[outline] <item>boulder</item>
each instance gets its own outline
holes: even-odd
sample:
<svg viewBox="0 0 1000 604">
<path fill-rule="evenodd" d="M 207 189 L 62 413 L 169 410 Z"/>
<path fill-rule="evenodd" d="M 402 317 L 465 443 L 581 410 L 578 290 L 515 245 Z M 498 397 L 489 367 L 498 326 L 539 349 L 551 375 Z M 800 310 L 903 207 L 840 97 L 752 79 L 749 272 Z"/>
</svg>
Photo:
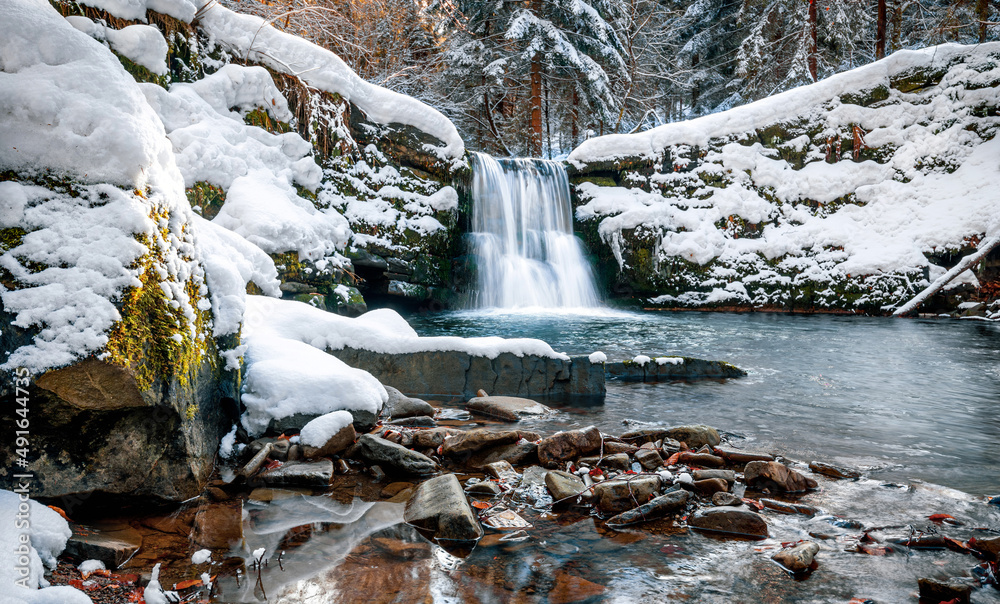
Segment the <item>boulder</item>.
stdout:
<svg viewBox="0 0 1000 604">
<path fill-rule="evenodd" d="M 710 470 L 695 470 L 692 474 L 693 479 L 697 481 L 716 478 L 721 479 L 732 485 L 736 480 L 736 473 L 730 470 L 723 470 L 714 469 Z"/>
<path fill-rule="evenodd" d="M 479 451 L 464 461 L 465 466 L 474 469 L 478 469 L 496 462 L 502 461 L 518 465 L 529 465 L 537 462 L 537 444 L 533 442 L 521 442 L 513 444 L 503 445 L 496 448 Z"/>
<path fill-rule="evenodd" d="M 507 396 L 488 396 L 471 398 L 466 405 L 466 409 L 477 414 L 509 422 L 516 422 L 526 417 L 535 417 L 548 415 L 554 412 L 551 408 L 529 399 Z"/>
<path fill-rule="evenodd" d="M 420 416 L 426 416 L 433 417 L 435 413 L 435 408 L 425 401 L 417 398 L 408 397 L 392 386 L 384 386 L 388 394 L 388 400 L 382 412 L 391 418 L 396 419 Z"/>
<path fill-rule="evenodd" d="M 277 419 L 273 419 L 269 422 L 267 432 L 275 434 L 300 432 L 303 427 L 311 421 L 321 416 L 323 414 L 310 414 L 297 413 Z M 371 431 L 377 424 L 379 414 L 368 410 L 348 409 L 347 411 L 352 415 L 352 419 L 355 429 L 359 434 Z"/>
<path fill-rule="evenodd" d="M 497 430 L 486 428 L 481 428 L 451 434 L 444 441 L 441 447 L 441 454 L 458 461 L 463 461 L 478 451 L 516 443 L 520 440 L 521 436 L 517 430 Z"/>
<path fill-rule="evenodd" d="M 643 428 L 624 433 L 619 438 L 626 443 L 637 445 L 641 445 L 647 443 L 654 443 L 663 439 L 668 436 L 668 430 L 661 428 Z"/>
<path fill-rule="evenodd" d="M 379 437 L 369 434 L 364 434 L 358 440 L 351 453 L 370 462 L 379 464 L 386 468 L 396 472 L 408 475 L 420 475 L 431 474 L 437 470 L 437 464 L 425 455 Z"/>
<path fill-rule="evenodd" d="M 759 539 L 768 538 L 767 522 L 759 515 L 744 508 L 721 506 L 720 507 L 706 508 L 699 510 L 688 518 L 688 525 L 696 529 L 709 532 Z"/>
<path fill-rule="evenodd" d="M 328 459 L 321 459 L 316 461 L 288 462 L 274 469 L 263 472 L 257 477 L 265 487 L 309 487 L 324 488 L 330 485 L 334 471 L 334 463 Z"/>
<path fill-rule="evenodd" d="M 747 464 L 744 469 L 744 478 L 747 485 L 759 490 L 767 489 L 772 491 L 795 492 L 805 491 L 817 487 L 816 481 L 795 471 L 778 462 L 773 461 L 769 462 L 755 461 Z"/>
<path fill-rule="evenodd" d="M 574 497 L 581 494 L 585 491 L 586 487 L 583 481 L 578 475 L 562 471 L 550 471 L 545 474 L 545 483 L 555 502 L 561 502 L 564 504 L 570 504 L 574 502 Z"/>
<path fill-rule="evenodd" d="M 1000 560 L 1000 537 L 994 537 L 990 538 L 976 538 L 974 543 L 970 543 L 970 547 L 986 555 L 989 560 L 996 561 Z"/>
<path fill-rule="evenodd" d="M 624 453 L 616 454 L 603 456 L 605 457 L 591 456 L 583 457 L 579 458 L 579 464 L 591 467 L 599 467 L 605 469 L 622 470 L 620 471 L 628 470 L 631 464 L 631 460 L 628 454 Z"/>
<path fill-rule="evenodd" d="M 713 447 L 717 445 L 721 442 L 720 436 L 715 428 L 704 425 L 687 425 L 669 428 L 666 432 L 664 436 L 680 442 L 686 443 L 689 448 L 697 449 L 703 446 Z"/>
<path fill-rule="evenodd" d="M 490 496 L 491 497 L 498 495 L 502 492 L 500 486 L 495 481 L 485 480 L 466 486 L 466 492 L 470 494 Z"/>
<path fill-rule="evenodd" d="M 661 455 L 656 450 L 648 449 L 640 449 L 635 452 L 635 458 L 645 470 L 650 471 L 656 470 L 663 466 L 664 461 Z"/>
<path fill-rule="evenodd" d="M 639 449 L 634 445 L 617 441 L 606 438 L 604 444 L 604 453 L 608 455 L 613 454 L 622 453 L 633 454 Z"/>
<path fill-rule="evenodd" d="M 412 439 L 412 446 L 422 449 L 428 449 L 426 448 L 436 449 L 443 444 L 445 440 L 448 436 L 459 432 L 456 428 L 444 428 L 415 431 L 411 433 Z"/>
<path fill-rule="evenodd" d="M 240 544 L 243 539 L 243 511 L 241 499 L 229 503 L 221 504 L 213 504 L 202 507 L 195 515 L 191 537 L 193 541 L 202 547 L 212 549 L 228 548 L 235 544 Z"/>
<path fill-rule="evenodd" d="M 520 478 L 509 461 L 502 460 L 484 465 L 484 472 L 487 476 L 491 476 L 503 482 L 514 483 Z"/>
<path fill-rule="evenodd" d="M 700 495 L 710 497 L 719 492 L 727 492 L 729 486 L 727 482 L 720 478 L 707 478 L 709 479 L 695 480 L 692 484 L 694 491 Z"/>
<path fill-rule="evenodd" d="M 971 601 L 972 585 L 956 580 L 940 581 L 929 578 L 918 578 L 920 604 L 969 604 Z"/>
<path fill-rule="evenodd" d="M 648 502 L 651 496 L 659 490 L 661 482 L 659 476 L 642 476 L 637 478 L 625 479 L 616 479 L 598 483 L 593 490 L 596 500 L 596 506 L 601 512 L 617 514 Z"/>
<path fill-rule="evenodd" d="M 801 573 L 809 569 L 813 563 L 815 555 L 819 552 L 820 547 L 816 542 L 807 541 L 778 551 L 771 558 L 793 573 Z"/>
<path fill-rule="evenodd" d="M 471 508 L 459 482 L 455 474 L 446 474 L 428 480 L 420 484 L 406 504 L 404 512 L 404 522 L 420 530 L 436 541 L 475 541 L 482 537 L 483 530 Z"/>
<path fill-rule="evenodd" d="M 718 492 L 712 495 L 712 503 L 716 506 L 734 506 L 738 507 L 744 505 L 738 496 L 728 492 Z"/>
<path fill-rule="evenodd" d="M 802 504 L 784 502 L 766 498 L 761 498 L 759 501 L 765 508 L 787 514 L 799 514 L 811 517 L 819 513 L 818 508 Z"/>
<path fill-rule="evenodd" d="M 554 467 L 558 464 L 600 450 L 602 439 L 600 431 L 594 426 L 585 429 L 560 432 L 541 440 L 538 444 L 538 457 L 541 464 L 547 467 Z"/>
<path fill-rule="evenodd" d="M 821 462 L 813 461 L 809 465 L 810 470 L 816 473 L 839 479 L 860 479 L 861 473 L 855 470 Z"/>
<path fill-rule="evenodd" d="M 688 491 L 676 490 L 661 495 L 638 507 L 621 513 L 608 520 L 607 527 L 625 526 L 658 519 L 668 514 L 675 513 L 684 509 L 689 498 Z"/>
</svg>

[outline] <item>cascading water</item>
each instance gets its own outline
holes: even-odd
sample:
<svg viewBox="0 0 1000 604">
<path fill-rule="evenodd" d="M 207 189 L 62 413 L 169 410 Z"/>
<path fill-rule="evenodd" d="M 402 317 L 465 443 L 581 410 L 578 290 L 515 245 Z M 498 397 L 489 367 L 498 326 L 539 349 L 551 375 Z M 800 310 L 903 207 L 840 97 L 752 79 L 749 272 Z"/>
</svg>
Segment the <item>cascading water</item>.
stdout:
<svg viewBox="0 0 1000 604">
<path fill-rule="evenodd" d="M 476 154 L 473 164 L 473 247 L 477 262 L 478 290 L 473 299 L 473 306 L 480 308 L 521 308 L 530 307 L 563 308 L 598 307 L 599 301 L 591 270 L 582 252 L 580 243 L 573 234 L 569 182 L 564 168 L 556 162 L 534 159 L 511 159 L 497 160 L 485 154 Z"/>
</svg>

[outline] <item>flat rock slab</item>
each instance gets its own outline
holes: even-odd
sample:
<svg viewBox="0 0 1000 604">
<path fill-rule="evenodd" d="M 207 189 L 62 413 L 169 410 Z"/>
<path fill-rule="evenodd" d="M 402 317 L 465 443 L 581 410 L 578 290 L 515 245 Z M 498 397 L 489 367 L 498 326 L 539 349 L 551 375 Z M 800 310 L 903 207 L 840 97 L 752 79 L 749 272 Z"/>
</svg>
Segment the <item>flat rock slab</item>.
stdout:
<svg viewBox="0 0 1000 604">
<path fill-rule="evenodd" d="M 744 469 L 745 482 L 748 486 L 758 489 L 766 489 L 788 492 L 799 492 L 809 490 L 817 487 L 817 482 L 813 479 L 802 474 L 775 461 L 767 462 L 755 461 L 747 464 Z"/>
<path fill-rule="evenodd" d="M 548 415 L 554 413 L 553 409 L 530 399 L 505 396 L 489 396 L 485 397 L 476 397 L 469 400 L 465 407 L 471 412 L 508 422 L 516 422 L 526 417 L 536 417 Z"/>
<path fill-rule="evenodd" d="M 65 553 L 77 557 L 82 560 L 95 559 L 104 562 L 105 566 L 110 569 L 117 568 L 135 553 L 140 547 L 142 538 L 139 532 L 127 526 L 116 526 L 105 529 L 71 524 L 72 535 L 66 544 Z"/>
<path fill-rule="evenodd" d="M 661 363 L 653 359 L 643 365 L 630 361 L 605 363 L 605 374 L 607 378 L 625 381 L 659 381 L 684 379 L 719 378 L 730 378 L 743 377 L 748 374 L 739 368 L 727 362 L 706 360 L 687 357 L 665 357 L 665 361 Z"/>
<path fill-rule="evenodd" d="M 626 480 L 620 479 L 609 480 L 595 485 L 593 490 L 596 498 L 596 506 L 601 512 L 618 514 L 648 502 L 651 495 L 655 494 L 659 489 L 661 482 L 659 476 L 643 476 Z"/>
<path fill-rule="evenodd" d="M 762 539 L 768 537 L 767 522 L 759 515 L 744 508 L 720 506 L 699 510 L 688 518 L 688 525 L 693 528 L 709 532 L 756 539 Z"/>
<path fill-rule="evenodd" d="M 482 537 L 483 530 L 470 506 L 460 483 L 454 474 L 446 474 L 426 481 L 420 484 L 407 503 L 404 512 L 404 522 L 428 534 L 436 541 L 453 541 L 468 542 L 475 541 Z"/>
<path fill-rule="evenodd" d="M 334 465 L 331 459 L 322 459 L 317 461 L 301 462 L 288 462 L 277 468 L 263 472 L 258 477 L 265 487 L 311 487 L 324 488 L 330 485 L 334 472 Z"/>
<path fill-rule="evenodd" d="M 364 434 L 358 440 L 352 454 L 381 465 L 385 468 L 401 473 L 411 475 L 424 475 L 434 473 L 437 469 L 437 464 L 427 456 L 392 442 L 370 434 Z"/>
</svg>

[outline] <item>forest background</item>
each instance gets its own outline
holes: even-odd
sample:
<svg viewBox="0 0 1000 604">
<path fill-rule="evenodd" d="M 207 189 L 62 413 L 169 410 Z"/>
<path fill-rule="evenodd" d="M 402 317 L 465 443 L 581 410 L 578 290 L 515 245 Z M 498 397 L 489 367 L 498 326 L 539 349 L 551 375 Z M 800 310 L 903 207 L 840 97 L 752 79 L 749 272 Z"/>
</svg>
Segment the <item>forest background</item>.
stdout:
<svg viewBox="0 0 1000 604">
<path fill-rule="evenodd" d="M 561 157 L 588 137 L 619 132 L 632 132 L 731 108 L 877 60 L 899 49 L 921 47 L 948 42 L 979 43 L 1000 38 L 1000 1 L 991 0 L 660 0 L 570 0 L 220 0 L 232 8 L 262 16 L 276 26 L 333 50 L 364 79 L 419 99 L 441 110 L 456 124 L 468 148 L 502 156 Z"/>
</svg>

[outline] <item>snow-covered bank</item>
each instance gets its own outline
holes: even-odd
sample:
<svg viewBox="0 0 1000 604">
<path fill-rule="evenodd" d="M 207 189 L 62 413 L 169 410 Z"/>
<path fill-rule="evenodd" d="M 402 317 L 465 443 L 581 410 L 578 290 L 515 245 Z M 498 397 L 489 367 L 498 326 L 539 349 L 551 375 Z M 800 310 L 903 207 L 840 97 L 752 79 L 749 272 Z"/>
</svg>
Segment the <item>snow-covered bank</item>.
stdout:
<svg viewBox="0 0 1000 604">
<path fill-rule="evenodd" d="M 946 269 L 933 263 L 933 255 L 959 252 L 1000 230 L 1000 199 L 994 187 L 1000 180 L 1000 143 L 996 141 L 1000 42 L 975 46 L 947 45 L 915 51 L 901 51 L 882 61 L 742 107 L 632 135 L 613 135 L 587 141 L 568 157 L 577 170 L 578 217 L 608 246 L 623 278 L 658 304 L 826 307 L 875 310 L 895 308 Z M 590 173 L 603 175 L 612 173 L 617 184 L 586 182 Z"/>
</svg>

